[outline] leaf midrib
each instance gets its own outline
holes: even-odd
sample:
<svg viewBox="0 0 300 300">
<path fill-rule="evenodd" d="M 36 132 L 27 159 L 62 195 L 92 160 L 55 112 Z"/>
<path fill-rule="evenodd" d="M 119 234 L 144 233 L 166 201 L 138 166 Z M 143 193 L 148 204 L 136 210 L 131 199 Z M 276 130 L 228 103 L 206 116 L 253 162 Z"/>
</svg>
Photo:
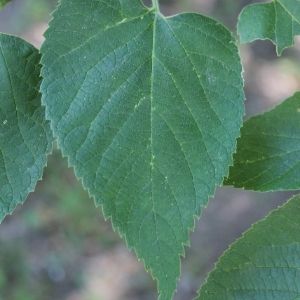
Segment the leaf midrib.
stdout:
<svg viewBox="0 0 300 300">
<path fill-rule="evenodd" d="M 151 71 L 151 76 L 150 81 L 151 79 L 150 96 L 150 153 L 151 157 L 150 158 L 150 173 L 151 189 L 151 193 L 152 209 L 155 223 L 155 227 L 156 237 L 157 239 L 157 224 L 155 208 L 153 197 L 153 181 L 154 159 L 153 138 L 153 112 L 154 108 L 153 103 L 154 79 L 154 63 L 155 59 L 156 37 L 156 31 L 158 14 L 155 12 L 154 20 L 153 25 L 153 31 L 152 50 L 152 54 L 151 52 L 152 57 L 151 64 L 152 62 Z"/>
</svg>

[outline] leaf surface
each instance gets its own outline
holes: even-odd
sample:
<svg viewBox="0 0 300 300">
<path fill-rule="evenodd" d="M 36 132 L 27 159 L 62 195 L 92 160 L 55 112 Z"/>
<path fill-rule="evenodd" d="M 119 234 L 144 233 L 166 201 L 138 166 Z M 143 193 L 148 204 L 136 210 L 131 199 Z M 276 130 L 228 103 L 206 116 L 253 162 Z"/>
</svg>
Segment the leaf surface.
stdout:
<svg viewBox="0 0 300 300">
<path fill-rule="evenodd" d="M 193 228 L 195 217 L 207 203 L 216 186 L 221 184 L 231 162 L 244 112 L 244 100 L 240 61 L 237 48 L 230 32 L 215 21 L 197 14 L 182 14 L 167 19 L 153 9 L 149 9 L 136 0 L 109 1 L 91 0 L 87 1 L 75 0 L 70 1 L 62 0 L 46 34 L 46 42 L 42 48 L 43 78 L 42 90 L 47 116 L 58 139 L 60 147 L 98 205 L 102 206 L 105 217 L 111 218 L 114 227 L 143 261 L 159 284 L 160 299 L 171 299 L 180 273 L 180 257 L 184 252 L 184 245 L 188 243 L 189 229 Z"/>
<path fill-rule="evenodd" d="M 300 298 L 300 237 L 299 233 L 300 229 L 300 197 L 296 196 L 283 206 L 273 212 L 263 220 L 258 222 L 228 249 L 220 259 L 215 268 L 210 274 L 206 282 L 201 289 L 197 300 L 266 300 L 295 300 Z"/>
<path fill-rule="evenodd" d="M 238 25 L 238 31 L 241 43 L 247 43 L 259 39 L 270 39 L 276 46 L 278 55 L 280 55 L 284 49 L 294 45 L 294 37 L 300 34 L 300 0 L 274 0 L 269 3 L 264 3 L 254 4 L 246 6 L 240 15 Z"/>
<path fill-rule="evenodd" d="M 51 149 L 52 143 L 52 137 L 49 124 L 45 121 L 44 110 L 41 106 L 41 98 L 39 92 L 40 80 L 39 76 L 40 70 L 39 62 L 40 56 L 37 50 L 32 46 L 19 38 L 0 34 L 0 147 L 0 220 L 2 221 L 7 214 L 11 214 L 17 205 L 24 202 L 28 194 L 34 190 L 37 182 L 42 176 L 43 169 L 46 164 L 47 156 Z"/>
<path fill-rule="evenodd" d="M 269 112 L 254 117 L 245 122 L 241 132 L 241 137 L 238 141 L 237 153 L 234 156 L 234 166 L 230 168 L 229 178 L 224 183 L 235 187 L 248 189 L 258 191 L 269 191 L 292 190 L 300 189 L 300 91 L 293 96 Z"/>
</svg>

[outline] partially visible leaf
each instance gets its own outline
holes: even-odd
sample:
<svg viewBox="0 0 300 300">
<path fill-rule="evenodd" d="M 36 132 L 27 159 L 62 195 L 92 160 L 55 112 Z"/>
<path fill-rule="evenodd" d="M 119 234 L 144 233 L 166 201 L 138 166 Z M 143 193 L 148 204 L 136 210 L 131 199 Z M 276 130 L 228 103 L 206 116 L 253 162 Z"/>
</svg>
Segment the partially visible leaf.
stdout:
<svg viewBox="0 0 300 300">
<path fill-rule="evenodd" d="M 102 205 L 105 216 L 112 219 L 113 225 L 126 240 L 129 247 L 133 248 L 159 283 L 160 299 L 168 300 L 172 298 L 180 272 L 180 257 L 184 252 L 184 245 L 188 243 L 188 232 L 194 225 L 194 217 L 200 213 L 217 186 L 221 184 L 231 162 L 244 112 L 244 99 L 240 60 L 235 42 L 230 32 L 212 19 L 196 14 L 181 14 L 167 19 L 159 13 L 142 5 L 139 0 L 62 0 L 46 33 L 46 41 L 42 47 L 43 79 L 42 89 L 46 112 L 63 153 L 69 157 L 69 161 L 98 205 Z"/>
<path fill-rule="evenodd" d="M 300 197 L 296 196 L 283 206 L 275 210 L 263 220 L 258 222 L 228 249 L 220 259 L 215 268 L 209 275 L 207 280 L 201 289 L 197 300 L 290 300 L 296 300 L 300 299 L 300 203 Z"/>
<path fill-rule="evenodd" d="M 40 65 L 39 67 L 40 56 L 37 50 L 26 42 L 16 37 L 0 34 L 0 222 L 8 214 L 12 212 L 18 204 L 23 203 L 28 194 L 35 189 L 37 181 L 41 178 L 43 169 L 46 163 L 47 155 L 50 152 L 52 144 L 52 138 L 49 125 L 44 116 L 44 110 L 41 106 L 39 90 L 40 82 Z"/>
<path fill-rule="evenodd" d="M 12 0 L 0 0 L 0 9 L 6 5 L 7 3 L 11 1 Z"/>
<path fill-rule="evenodd" d="M 269 112 L 249 119 L 244 125 L 241 132 L 241 137 L 238 141 L 237 153 L 234 156 L 234 166 L 230 168 L 230 175 L 225 184 L 240 188 L 244 188 L 257 191 L 268 191 L 291 190 L 300 189 L 300 91 L 293 96 Z"/>
<path fill-rule="evenodd" d="M 274 0 L 269 3 L 264 3 L 254 4 L 246 6 L 240 15 L 238 25 L 238 31 L 241 43 L 247 43 L 259 39 L 270 39 L 276 46 L 277 54 L 281 56 L 282 51 L 286 48 L 294 45 L 294 36 L 300 34 L 300 0 Z"/>
</svg>

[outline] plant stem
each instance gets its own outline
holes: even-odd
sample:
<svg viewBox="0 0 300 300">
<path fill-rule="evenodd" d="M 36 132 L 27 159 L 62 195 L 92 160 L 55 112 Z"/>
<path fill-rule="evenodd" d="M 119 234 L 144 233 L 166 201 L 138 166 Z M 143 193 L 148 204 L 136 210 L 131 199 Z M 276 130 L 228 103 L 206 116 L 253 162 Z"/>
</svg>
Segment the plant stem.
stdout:
<svg viewBox="0 0 300 300">
<path fill-rule="evenodd" d="M 153 7 L 157 12 L 161 11 L 159 9 L 159 0 L 152 0 L 153 6 Z"/>
</svg>

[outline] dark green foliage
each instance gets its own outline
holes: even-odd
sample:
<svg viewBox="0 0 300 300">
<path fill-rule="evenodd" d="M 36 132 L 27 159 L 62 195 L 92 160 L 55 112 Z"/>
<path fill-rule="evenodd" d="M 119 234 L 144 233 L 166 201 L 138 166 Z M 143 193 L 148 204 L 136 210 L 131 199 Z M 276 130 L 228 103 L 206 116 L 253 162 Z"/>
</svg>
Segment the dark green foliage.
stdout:
<svg viewBox="0 0 300 300">
<path fill-rule="evenodd" d="M 8 214 L 12 213 L 16 206 L 24 201 L 30 192 L 32 192 L 35 188 L 37 181 L 41 179 L 44 166 L 46 165 L 47 155 L 51 150 L 52 144 L 52 137 L 49 125 L 44 116 L 44 110 L 41 105 L 39 89 L 40 81 L 40 65 L 39 67 L 40 55 L 36 49 L 24 41 L 18 38 L 1 34 L 0 37 L 0 100 L 1 104 L 0 115 L 0 222 Z"/>
<path fill-rule="evenodd" d="M 230 176 L 224 183 L 237 187 L 258 191 L 296 190 L 300 188 L 300 92 L 296 94 L 269 112 L 252 118 L 245 122 L 238 144 L 237 152 L 234 156 L 234 165 L 230 170 Z"/>
<path fill-rule="evenodd" d="M 249 5 L 243 10 L 239 18 L 238 27 L 238 32 L 242 43 L 248 43 L 258 39 L 270 39 L 276 46 L 277 54 L 281 55 L 284 49 L 290 47 L 294 44 L 294 36 L 300 34 L 300 4 L 299 0 L 274 0 L 269 3 L 262 3 Z"/>
<path fill-rule="evenodd" d="M 197 14 L 183 14 L 167 19 L 153 8 L 148 9 L 138 1 L 99 1 L 63 0 L 55 13 L 42 48 L 43 77 L 42 90 L 47 117 L 52 122 L 52 128 L 62 150 L 90 193 L 96 200 L 96 205 L 102 205 L 106 217 L 111 218 L 114 226 L 144 262 L 146 267 L 158 281 L 161 299 L 171 299 L 180 273 L 180 257 L 184 252 L 184 245 L 188 243 L 188 232 L 194 225 L 194 220 L 227 173 L 242 122 L 244 97 L 240 62 L 235 42 L 228 30 L 213 20 Z"/>
<path fill-rule="evenodd" d="M 300 223 L 300 196 L 292 198 L 287 204 L 274 211 L 264 219 L 256 224 L 231 246 L 220 259 L 215 268 L 210 274 L 207 281 L 201 289 L 198 300 L 214 300 L 218 299 L 227 300 L 295 300 L 300 298 L 300 237 L 299 233 Z"/>
<path fill-rule="evenodd" d="M 46 40 L 42 47 L 42 85 L 40 86 L 40 55 L 35 48 L 19 38 L 0 34 L 0 220 L 13 211 L 17 204 L 22 203 L 41 177 L 52 145 L 52 130 L 60 148 L 86 189 L 126 242 L 157 281 L 161 300 L 172 299 L 180 273 L 180 260 L 189 241 L 189 232 L 216 189 L 228 175 L 244 115 L 244 101 L 242 69 L 235 39 L 224 26 L 212 19 L 195 13 L 185 13 L 166 18 L 159 12 L 158 0 L 153 0 L 152 8 L 145 7 L 140 0 L 61 0 L 45 36 Z M 199 299 L 298 299 L 300 290 L 298 269 L 299 225 L 296 217 L 299 213 L 299 196 L 256 225 L 228 250 L 202 290 Z M 300 121 L 300 92 L 295 95 L 271 111 L 245 122 L 226 184 L 261 191 L 300 189 Z M 293 44 L 294 35 L 300 34 L 300 0 L 275 0 L 246 7 L 241 14 L 238 26 L 241 42 L 249 42 L 256 39 L 270 39 L 276 44 L 278 54 Z M 82 211 L 76 200 L 80 195 L 75 191 L 68 195 L 66 210 Z M 0 0 L 0 7 L 7 3 Z"/>
<path fill-rule="evenodd" d="M 5 6 L 5 5 L 11 1 L 12 0 L 0 0 L 0 9 Z"/>
</svg>

